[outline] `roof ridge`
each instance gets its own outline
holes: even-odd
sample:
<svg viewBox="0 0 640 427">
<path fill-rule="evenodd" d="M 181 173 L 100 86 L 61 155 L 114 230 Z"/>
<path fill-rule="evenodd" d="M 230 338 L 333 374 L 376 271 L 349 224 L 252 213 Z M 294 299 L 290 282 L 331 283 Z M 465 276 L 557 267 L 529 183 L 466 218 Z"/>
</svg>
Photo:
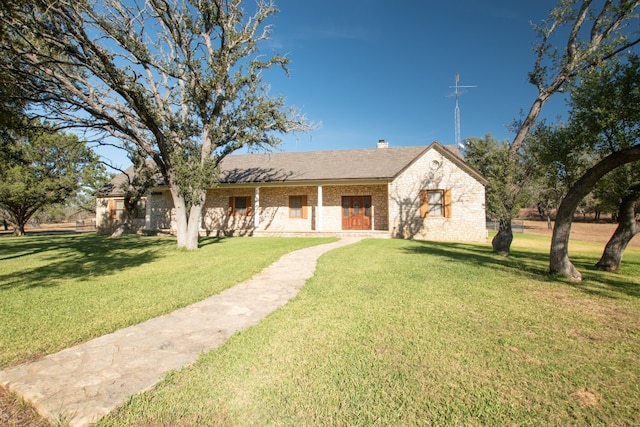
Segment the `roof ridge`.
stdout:
<svg viewBox="0 0 640 427">
<path fill-rule="evenodd" d="M 258 155 L 283 154 L 307 154 L 330 153 L 362 152 L 367 151 L 376 152 L 380 152 L 392 150 L 413 149 L 419 150 L 420 149 L 425 149 L 431 145 L 414 145 L 412 146 L 400 146 L 381 148 L 371 147 L 364 148 L 342 149 L 323 150 L 301 151 L 271 151 L 259 153 L 234 153 L 230 154 L 225 157 L 238 156 Z"/>
</svg>

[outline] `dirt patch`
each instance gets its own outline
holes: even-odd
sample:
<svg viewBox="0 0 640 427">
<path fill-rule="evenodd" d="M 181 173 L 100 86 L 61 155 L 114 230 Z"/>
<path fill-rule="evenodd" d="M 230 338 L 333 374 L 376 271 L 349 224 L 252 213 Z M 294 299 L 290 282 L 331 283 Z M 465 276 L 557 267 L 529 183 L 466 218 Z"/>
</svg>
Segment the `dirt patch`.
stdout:
<svg viewBox="0 0 640 427">
<path fill-rule="evenodd" d="M 583 407 L 594 407 L 598 405 L 598 397 L 592 392 L 586 389 L 582 389 L 584 390 L 579 390 L 575 392 L 570 395 Z"/>
<path fill-rule="evenodd" d="M 4 388 L 0 387 L 0 425 L 14 427 L 46 427 L 50 425 L 49 423 L 39 416 L 33 408 L 14 395 L 8 393 Z"/>
<path fill-rule="evenodd" d="M 596 242 L 606 244 L 618 226 L 614 223 L 594 222 L 573 222 L 571 229 L 571 239 Z M 551 229 L 549 229 L 546 221 L 542 221 L 524 220 L 524 229 L 525 233 L 537 234 L 551 237 L 552 233 L 553 221 L 551 224 Z M 640 239 L 634 237 L 629 244 L 629 246 L 640 246 Z"/>
</svg>

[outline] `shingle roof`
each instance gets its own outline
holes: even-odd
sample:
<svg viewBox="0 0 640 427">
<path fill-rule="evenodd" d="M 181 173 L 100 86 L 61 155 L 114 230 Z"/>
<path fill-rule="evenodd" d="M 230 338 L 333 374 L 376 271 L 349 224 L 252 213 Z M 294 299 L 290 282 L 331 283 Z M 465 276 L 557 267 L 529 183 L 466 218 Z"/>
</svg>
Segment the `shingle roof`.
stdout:
<svg viewBox="0 0 640 427">
<path fill-rule="evenodd" d="M 123 196 L 124 194 L 122 187 L 128 180 L 127 176 L 132 178 L 134 170 L 133 166 L 129 166 L 124 172 L 116 175 L 110 180 L 110 182 L 103 187 L 98 189 L 96 192 L 96 197 L 114 197 Z"/>
<path fill-rule="evenodd" d="M 221 163 L 219 182 L 228 183 L 269 182 L 320 180 L 373 179 L 393 178 L 428 149 L 424 146 L 413 147 L 379 148 L 370 149 L 303 152 L 292 152 L 234 155 L 227 156 Z"/>
<path fill-rule="evenodd" d="M 218 182 L 224 184 L 242 184 L 266 182 L 328 181 L 335 180 L 362 180 L 393 179 L 425 152 L 433 148 L 439 151 L 482 182 L 486 181 L 478 172 L 463 161 L 461 153 L 455 145 L 443 146 L 435 142 L 429 146 L 394 147 L 366 149 L 304 152 L 284 152 L 253 154 L 229 155 L 221 161 Z M 123 173 L 113 178 L 110 185 L 100 196 L 119 196 L 122 191 L 119 186 L 127 179 Z M 133 171 L 132 166 L 124 172 L 130 175 Z M 157 184 L 162 184 L 160 179 Z"/>
<path fill-rule="evenodd" d="M 134 166 L 131 165 L 119 174 L 115 175 L 108 184 L 96 191 L 96 197 L 121 197 L 125 195 L 124 186 L 127 185 L 134 176 Z M 154 178 L 157 185 L 163 185 L 165 180 L 158 174 Z M 147 160 L 147 164 L 150 168 L 154 168 L 154 163 Z"/>
</svg>

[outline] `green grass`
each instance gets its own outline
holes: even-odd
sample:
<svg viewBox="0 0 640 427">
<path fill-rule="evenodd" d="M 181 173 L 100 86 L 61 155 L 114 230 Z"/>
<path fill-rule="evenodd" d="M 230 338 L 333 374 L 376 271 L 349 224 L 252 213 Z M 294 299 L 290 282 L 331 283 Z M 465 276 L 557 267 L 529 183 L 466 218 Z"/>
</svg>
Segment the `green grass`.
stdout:
<svg viewBox="0 0 640 427">
<path fill-rule="evenodd" d="M 603 244 L 571 241 L 571 258 L 586 278 L 579 285 L 547 275 L 549 238 L 517 234 L 509 258 L 493 255 L 488 244 L 431 243 L 396 240 L 368 240 L 329 252 L 321 257 L 316 273 L 292 301 L 267 317 L 260 324 L 233 336 L 225 345 L 202 356 L 194 365 L 171 373 L 153 390 L 131 398 L 128 403 L 102 421 L 101 426 L 216 425 L 348 426 L 353 425 L 640 425 L 640 248 L 627 248 L 620 273 L 594 271 Z M 117 239 L 85 235 L 0 239 L 0 360 L 2 366 L 28 360 L 197 301 L 246 279 L 288 251 L 326 241 L 317 239 L 238 238 L 204 241 L 200 251 L 178 251 L 172 238 L 129 236 Z"/>
<path fill-rule="evenodd" d="M 603 273 L 591 269 L 603 245 L 572 242 L 572 258 L 586 278 L 580 285 L 547 276 L 548 239 L 519 234 L 513 244 L 513 256 L 506 258 L 491 254 L 489 245 L 433 243 L 395 240 L 369 240 L 329 252 L 321 258 L 315 275 L 294 299 L 256 326 L 233 336 L 225 345 L 202 356 L 195 365 L 171 373 L 153 390 L 132 398 L 123 408 L 102 421 L 101 426 L 210 425 L 283 425 L 287 426 L 416 425 L 639 425 L 640 417 L 640 250 L 628 248 L 621 273 Z"/>
<path fill-rule="evenodd" d="M 331 241 L 327 239 L 243 238 L 202 240 L 200 249 L 196 251 L 177 250 L 174 238 L 127 236 L 116 239 L 93 235 L 76 235 L 72 236 L 40 236 L 0 239 L 0 367 L 36 358 L 87 340 L 177 309 L 217 293 L 252 276 L 287 252 L 300 248 Z"/>
</svg>

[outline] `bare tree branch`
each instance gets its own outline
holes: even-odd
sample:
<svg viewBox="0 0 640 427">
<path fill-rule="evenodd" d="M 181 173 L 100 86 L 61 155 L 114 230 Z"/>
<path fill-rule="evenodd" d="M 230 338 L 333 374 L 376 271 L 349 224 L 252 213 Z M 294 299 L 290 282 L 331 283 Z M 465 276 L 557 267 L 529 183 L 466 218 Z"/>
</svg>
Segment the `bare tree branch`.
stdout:
<svg viewBox="0 0 640 427">
<path fill-rule="evenodd" d="M 258 44 L 268 38 L 270 29 L 264 22 L 277 11 L 273 2 L 258 1 L 254 15 L 246 17 L 240 0 L 147 0 L 143 1 L 105 0 L 80 1 L 70 0 L 36 0 L 12 16 L 0 16 L 0 25 L 9 29 L 20 42 L 0 45 L 0 51 L 22 60 L 25 69 L 14 71 L 28 74 L 25 83 L 37 88 L 40 115 L 44 112 L 53 121 L 102 132 L 110 137 L 108 143 L 117 145 L 131 153 L 139 150 L 153 160 L 171 189 L 174 202 L 178 210 L 178 245 L 193 247 L 193 234 L 187 243 L 182 236 L 198 226 L 188 224 L 203 204 L 207 188 L 215 177 L 213 170 L 223 157 L 242 147 L 272 147 L 279 142 L 277 134 L 308 130 L 311 126 L 297 110 L 284 108 L 283 97 L 269 97 L 268 86 L 262 83 L 262 70 L 277 66 L 286 68 L 288 58 L 276 54 L 265 59 L 260 53 Z"/>
</svg>

